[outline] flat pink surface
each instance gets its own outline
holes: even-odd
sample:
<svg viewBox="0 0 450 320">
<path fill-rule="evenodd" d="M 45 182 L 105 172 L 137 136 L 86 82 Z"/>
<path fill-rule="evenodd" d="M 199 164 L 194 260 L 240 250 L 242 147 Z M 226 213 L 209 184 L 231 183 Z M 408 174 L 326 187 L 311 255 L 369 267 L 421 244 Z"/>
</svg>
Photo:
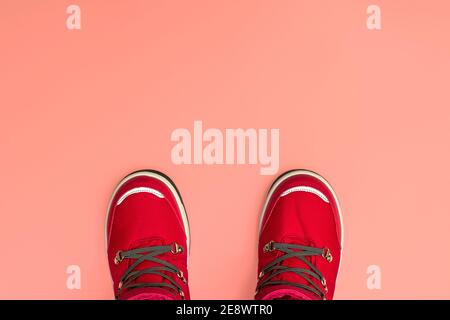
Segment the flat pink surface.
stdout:
<svg viewBox="0 0 450 320">
<path fill-rule="evenodd" d="M 0 1 L 0 256 L 0 298 L 113 299 L 113 295 L 105 253 L 104 221 L 108 199 L 116 183 L 128 172 L 145 167 L 165 171 L 177 184 L 187 205 L 192 235 L 190 282 L 193 299 L 238 298 L 251 299 L 256 281 L 256 259 L 257 223 L 265 193 L 275 176 L 261 176 L 257 165 L 174 165 L 171 161 L 171 132 L 177 128 L 192 128 L 194 120 L 202 120 L 205 128 L 280 128 L 280 172 L 293 168 L 308 168 L 323 174 L 336 189 L 344 211 L 345 239 L 343 262 L 335 298 L 450 298 L 450 207 L 449 203 L 450 159 L 450 18 L 449 1 L 298 1 L 55 1 Z M 366 27 L 366 7 L 374 2 L 382 9 L 382 31 L 369 31 Z M 65 24 L 67 6 L 73 2 L 81 7 L 81 30 L 68 31 Z M 81 290 L 66 289 L 66 266 L 74 264 L 81 267 Z M 367 290 L 367 267 L 374 264 L 382 269 L 382 290 Z"/>
</svg>

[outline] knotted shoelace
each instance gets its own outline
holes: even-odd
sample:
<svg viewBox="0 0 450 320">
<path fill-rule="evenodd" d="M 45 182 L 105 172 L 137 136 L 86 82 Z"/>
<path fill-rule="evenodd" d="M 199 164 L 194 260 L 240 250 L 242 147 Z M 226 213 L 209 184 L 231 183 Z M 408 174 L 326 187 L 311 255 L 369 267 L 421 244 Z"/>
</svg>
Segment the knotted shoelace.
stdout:
<svg viewBox="0 0 450 320">
<path fill-rule="evenodd" d="M 133 249 L 128 251 L 118 251 L 113 262 L 116 264 L 120 264 L 124 259 L 136 259 L 127 269 L 123 274 L 118 285 L 118 291 L 116 294 L 116 300 L 119 296 L 122 289 L 131 289 L 149 287 L 163 288 L 169 291 L 172 290 L 179 294 L 183 300 L 184 298 L 184 294 L 180 285 L 170 276 L 165 273 L 171 273 L 175 275 L 185 283 L 187 283 L 182 271 L 174 265 L 157 257 L 158 256 L 168 253 L 177 254 L 183 252 L 183 248 L 175 243 L 171 245 L 159 246 L 151 246 Z M 169 282 L 141 282 L 135 283 L 134 281 L 140 277 L 147 274 L 150 274 L 162 277 Z M 158 265 L 140 270 L 133 270 L 139 265 L 145 261 L 152 262 L 160 265 Z"/>
<path fill-rule="evenodd" d="M 325 299 L 325 295 L 328 290 L 325 278 L 322 274 L 306 257 L 319 256 L 330 262 L 332 261 L 332 256 L 330 250 L 327 248 L 318 248 L 286 243 L 279 243 L 272 241 L 265 245 L 263 249 L 265 253 L 277 250 L 284 254 L 263 267 L 259 275 L 259 282 L 256 289 L 257 294 L 263 287 L 277 285 L 281 285 L 292 286 L 306 290 L 316 295 L 321 299 Z M 307 284 L 295 283 L 295 282 L 279 280 L 271 280 L 275 277 L 286 272 L 294 273 L 306 280 Z M 305 268 L 295 268 L 281 265 L 282 262 L 291 258 L 297 258 L 307 265 L 309 269 Z M 321 283 L 322 287 L 317 284 L 313 279 L 317 280 Z M 266 275 L 268 275 L 263 281 L 262 278 Z"/>
</svg>

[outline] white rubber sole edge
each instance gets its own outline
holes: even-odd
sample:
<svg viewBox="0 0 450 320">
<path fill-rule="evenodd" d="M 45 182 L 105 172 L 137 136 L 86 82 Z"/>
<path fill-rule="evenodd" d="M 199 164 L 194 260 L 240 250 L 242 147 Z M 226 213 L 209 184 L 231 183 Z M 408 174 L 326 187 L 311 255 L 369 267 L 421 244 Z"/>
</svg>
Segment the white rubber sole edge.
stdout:
<svg viewBox="0 0 450 320">
<path fill-rule="evenodd" d="M 330 191 L 336 204 L 338 211 L 340 223 L 341 231 L 341 237 L 340 241 L 341 249 L 341 257 L 339 266 L 338 271 L 338 276 L 340 268 L 343 254 L 344 242 L 344 228 L 341 208 L 336 194 L 334 190 L 328 181 L 317 173 L 307 170 L 299 169 L 297 170 L 293 170 L 286 173 L 280 176 L 272 186 L 269 191 L 264 204 L 259 223 L 259 233 L 261 233 L 262 224 L 269 200 L 279 185 L 289 178 L 293 176 L 301 175 L 305 175 L 313 177 L 319 180 L 326 185 L 326 186 Z"/>
<path fill-rule="evenodd" d="M 185 232 L 187 244 L 187 255 L 189 258 L 190 244 L 190 232 L 188 219 L 186 211 L 180 196 L 174 185 L 170 181 L 160 174 L 156 172 L 145 170 L 140 170 L 142 171 L 137 171 L 127 176 L 120 181 L 114 190 L 109 202 L 107 209 L 107 212 L 105 220 L 105 240 L 106 252 L 108 248 L 108 223 L 110 208 L 111 210 L 112 201 L 115 197 L 119 189 L 127 182 L 137 177 L 142 176 L 150 177 L 158 180 L 165 184 L 169 189 L 173 195 L 176 201 L 181 214 L 183 224 Z"/>
</svg>

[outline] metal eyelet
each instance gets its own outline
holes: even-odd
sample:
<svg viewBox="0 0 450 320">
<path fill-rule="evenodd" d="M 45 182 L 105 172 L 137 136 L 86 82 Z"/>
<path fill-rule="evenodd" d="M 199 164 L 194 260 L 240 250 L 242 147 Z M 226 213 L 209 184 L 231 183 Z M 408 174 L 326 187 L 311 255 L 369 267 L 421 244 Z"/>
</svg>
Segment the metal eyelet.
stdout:
<svg viewBox="0 0 450 320">
<path fill-rule="evenodd" d="M 328 289 L 326 279 L 324 278 L 322 278 L 320 282 L 321 282 L 322 286 L 324 287 L 325 293 L 328 293 Z"/>
<path fill-rule="evenodd" d="M 118 285 L 118 289 L 120 290 L 122 288 L 123 284 L 123 283 L 121 280 Z"/>
<path fill-rule="evenodd" d="M 265 275 L 263 271 L 261 271 L 258 276 L 258 279 L 262 279 L 264 275 Z"/>
<path fill-rule="evenodd" d="M 175 242 L 172 245 L 171 253 L 174 254 L 178 254 L 183 252 L 183 248 Z"/>
<path fill-rule="evenodd" d="M 263 252 L 268 253 L 266 252 L 270 252 L 274 250 L 274 242 L 273 240 L 264 245 L 263 250 Z"/>
<path fill-rule="evenodd" d="M 184 276 L 183 272 L 180 270 L 177 272 L 177 276 L 184 282 L 182 283 L 186 283 L 187 282 L 185 277 Z"/>
<path fill-rule="evenodd" d="M 325 247 L 324 249 L 323 247 L 323 250 L 322 257 L 328 261 L 330 263 L 332 262 L 333 258 L 331 253 L 329 249 Z"/>
<path fill-rule="evenodd" d="M 182 300 L 185 300 L 185 296 L 183 291 L 180 289 L 179 292 L 179 294 Z"/>
<path fill-rule="evenodd" d="M 114 262 L 117 266 L 123 259 L 123 257 L 122 252 L 120 249 L 119 252 L 118 250 L 114 259 Z"/>
</svg>

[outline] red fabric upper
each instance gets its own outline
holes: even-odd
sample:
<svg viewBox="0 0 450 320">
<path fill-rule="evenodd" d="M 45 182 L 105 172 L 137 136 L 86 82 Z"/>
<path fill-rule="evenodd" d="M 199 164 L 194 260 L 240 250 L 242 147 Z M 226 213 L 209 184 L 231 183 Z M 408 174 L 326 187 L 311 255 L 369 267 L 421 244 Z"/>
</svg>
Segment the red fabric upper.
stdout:
<svg viewBox="0 0 450 320">
<path fill-rule="evenodd" d="M 264 212 L 258 249 L 259 258 L 258 271 L 284 253 L 276 250 L 271 252 L 263 253 L 263 246 L 270 241 L 295 244 L 320 248 L 329 248 L 333 257 L 332 263 L 319 256 L 306 258 L 325 276 L 328 288 L 325 299 L 332 299 L 334 293 L 341 253 L 341 225 L 337 205 L 330 190 L 322 181 L 310 175 L 300 174 L 288 178 L 279 185 L 272 195 Z M 329 201 L 328 204 L 317 195 L 309 192 L 292 192 L 282 197 L 279 196 L 291 187 L 305 186 L 315 188 L 324 194 Z M 276 276 L 272 280 L 288 281 L 308 285 L 307 281 L 295 273 L 287 272 Z M 307 265 L 298 258 L 293 257 L 283 261 L 282 264 L 286 266 L 310 269 Z M 256 299 L 263 299 L 266 295 L 280 288 L 267 286 L 256 295 Z M 305 290 L 292 288 L 314 299 L 320 298 Z M 314 279 L 319 287 L 323 287 L 320 282 Z"/>
<path fill-rule="evenodd" d="M 169 188 L 162 182 L 155 178 L 144 176 L 138 176 L 128 181 L 122 185 L 112 200 L 107 225 L 108 260 L 114 285 L 114 290 L 117 294 L 120 278 L 126 270 L 135 260 L 127 259 L 116 265 L 113 260 L 118 250 L 124 251 L 142 247 L 171 244 L 175 242 L 183 247 L 183 252 L 178 254 L 167 253 L 156 257 L 174 265 L 182 271 L 187 281 L 188 277 L 187 262 L 188 252 L 186 236 L 183 224 L 181 214 L 174 196 Z M 168 298 L 177 299 L 182 297 L 172 290 L 161 290 L 150 288 L 141 288 L 129 290 L 122 289 L 119 298 L 131 299 L 134 294 L 151 293 L 155 292 L 169 294 Z M 136 187 L 146 187 L 154 189 L 163 194 L 165 198 L 161 198 L 149 193 L 138 193 L 130 195 L 121 203 L 117 206 L 117 202 L 123 194 Z M 134 281 L 139 282 L 169 282 L 160 276 L 154 275 L 143 275 Z M 184 293 L 186 299 L 189 299 L 189 286 L 174 274 L 167 272 L 169 276 L 179 283 Z M 145 261 L 133 270 L 138 270 L 161 265 Z"/>
</svg>

